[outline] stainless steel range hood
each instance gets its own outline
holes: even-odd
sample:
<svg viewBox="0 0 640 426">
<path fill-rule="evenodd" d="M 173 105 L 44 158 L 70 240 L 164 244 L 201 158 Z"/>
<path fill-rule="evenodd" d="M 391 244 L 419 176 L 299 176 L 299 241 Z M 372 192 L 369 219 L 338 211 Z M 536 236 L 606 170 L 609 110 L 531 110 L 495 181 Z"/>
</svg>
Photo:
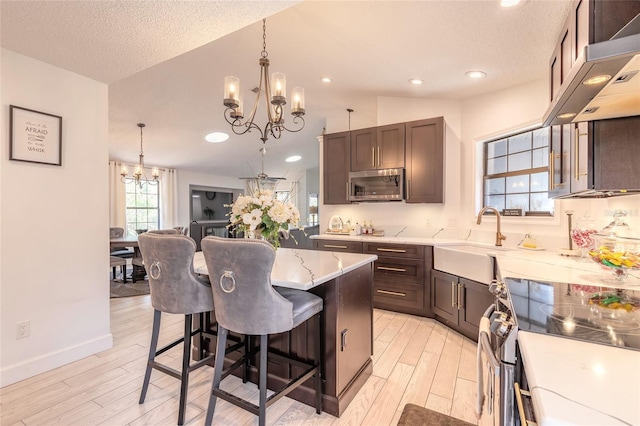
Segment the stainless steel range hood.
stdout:
<svg viewBox="0 0 640 426">
<path fill-rule="evenodd" d="M 586 46 L 582 54 L 577 60 L 561 87 L 557 96 L 548 109 L 543 118 L 544 126 L 640 115 L 640 13 L 615 35 L 609 40 Z M 598 84 L 588 84 L 589 81 L 597 80 L 601 75 L 610 78 Z"/>
</svg>

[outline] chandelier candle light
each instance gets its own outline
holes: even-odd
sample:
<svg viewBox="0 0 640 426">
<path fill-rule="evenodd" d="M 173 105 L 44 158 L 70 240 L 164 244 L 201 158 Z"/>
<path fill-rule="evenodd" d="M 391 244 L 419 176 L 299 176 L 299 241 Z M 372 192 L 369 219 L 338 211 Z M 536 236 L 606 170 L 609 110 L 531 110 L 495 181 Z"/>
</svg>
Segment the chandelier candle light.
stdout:
<svg viewBox="0 0 640 426">
<path fill-rule="evenodd" d="M 235 134 L 242 135 L 256 128 L 260 133 L 260 139 L 265 143 L 269 136 L 279 139 L 284 131 L 295 132 L 301 131 L 305 124 L 303 116 L 305 114 L 304 89 L 300 87 L 294 87 L 292 91 L 292 100 L 291 113 L 294 117 L 293 122 L 296 128 L 289 128 L 285 127 L 283 115 L 283 107 L 286 103 L 286 78 L 284 74 L 276 72 L 271 75 L 271 79 L 269 82 L 269 61 L 266 49 L 266 19 L 263 19 L 263 49 L 259 60 L 260 70 L 260 79 L 256 94 L 256 98 L 250 114 L 244 122 L 243 104 L 239 78 L 232 76 L 225 76 L 224 98 L 223 103 L 227 108 L 224 113 L 225 119 L 232 126 L 232 130 Z M 267 122 L 263 127 L 254 122 L 260 98 L 264 92 L 267 114 Z"/>
<path fill-rule="evenodd" d="M 123 164 L 121 167 L 121 181 L 124 183 L 134 182 L 142 187 L 143 182 L 154 185 L 158 184 L 159 170 L 155 166 L 152 170 L 152 179 L 149 179 L 146 175 L 144 163 L 143 140 L 142 130 L 145 126 L 144 122 L 136 124 L 140 129 L 140 146 L 139 161 L 134 170 L 132 178 L 128 176 L 128 170 L 127 166 Z"/>
</svg>

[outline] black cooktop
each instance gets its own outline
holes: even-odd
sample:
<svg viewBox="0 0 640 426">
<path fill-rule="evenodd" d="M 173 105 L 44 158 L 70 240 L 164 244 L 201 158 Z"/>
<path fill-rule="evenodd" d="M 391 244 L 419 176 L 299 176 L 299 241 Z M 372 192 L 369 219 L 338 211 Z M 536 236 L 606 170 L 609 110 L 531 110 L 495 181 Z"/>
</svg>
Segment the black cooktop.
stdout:
<svg viewBox="0 0 640 426">
<path fill-rule="evenodd" d="M 505 282 L 509 291 L 509 301 L 518 329 L 522 330 L 583 340 L 591 342 L 640 350 L 640 290 L 623 290 L 599 286 L 543 282 L 524 279 L 506 278 Z"/>
</svg>

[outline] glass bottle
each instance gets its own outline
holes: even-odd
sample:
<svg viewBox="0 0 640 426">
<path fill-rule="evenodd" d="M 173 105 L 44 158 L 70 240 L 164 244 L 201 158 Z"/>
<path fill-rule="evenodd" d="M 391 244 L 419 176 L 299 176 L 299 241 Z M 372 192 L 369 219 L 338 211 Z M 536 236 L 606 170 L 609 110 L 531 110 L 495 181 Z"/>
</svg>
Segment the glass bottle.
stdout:
<svg viewBox="0 0 640 426">
<path fill-rule="evenodd" d="M 590 217 L 588 213 L 584 213 L 576 222 L 576 226 L 571 231 L 571 236 L 575 245 L 581 249 L 581 256 L 580 261 L 585 262 L 591 262 L 587 254 L 589 249 L 593 248 L 596 244 L 596 241 L 593 237 L 598 231 L 593 220 Z"/>
</svg>

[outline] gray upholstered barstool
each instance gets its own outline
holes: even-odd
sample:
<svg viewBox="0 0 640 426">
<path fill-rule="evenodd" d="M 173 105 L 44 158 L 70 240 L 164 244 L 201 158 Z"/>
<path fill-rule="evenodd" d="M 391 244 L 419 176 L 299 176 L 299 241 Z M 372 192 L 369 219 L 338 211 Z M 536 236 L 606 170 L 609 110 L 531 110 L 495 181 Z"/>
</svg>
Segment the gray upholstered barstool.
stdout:
<svg viewBox="0 0 640 426">
<path fill-rule="evenodd" d="M 210 279 L 218 325 L 218 334 L 213 384 L 205 424 L 211 425 L 218 397 L 259 416 L 259 425 L 265 425 L 266 408 L 313 376 L 316 395 L 316 410 L 319 415 L 322 410 L 320 328 L 320 314 L 323 308 L 323 302 L 321 298 L 306 291 L 272 287 L 270 279 L 276 252 L 267 241 L 247 239 L 229 239 L 209 236 L 200 241 Z M 316 315 L 315 361 L 301 360 L 268 352 L 268 335 L 290 331 Z M 249 360 L 258 350 L 260 354 L 258 370 L 259 378 L 259 406 L 255 405 L 219 388 L 221 380 L 232 369 L 242 366 L 247 370 Z M 267 355 L 305 370 L 290 381 L 286 386 L 267 398 Z M 227 336 L 230 331 L 246 335 L 260 336 L 260 346 L 250 351 L 245 350 L 243 360 L 237 361 L 227 370 L 223 372 L 224 358 Z"/>
<path fill-rule="evenodd" d="M 214 355 L 205 356 L 204 347 L 204 335 L 210 334 L 205 330 L 205 318 L 214 308 L 211 289 L 209 284 L 199 279 L 193 270 L 193 261 L 196 245 L 192 238 L 175 233 L 165 234 L 148 232 L 139 235 L 138 242 L 148 272 L 151 301 L 154 310 L 153 327 L 148 360 L 139 403 L 144 403 L 152 369 L 156 369 L 181 380 L 181 387 L 178 420 L 179 426 L 184 423 L 188 384 L 188 373 L 206 364 L 212 364 Z M 185 315 L 184 336 L 157 350 L 161 316 L 162 312 Z M 155 361 L 155 357 L 174 347 L 184 342 L 182 368 L 181 372 Z M 200 360 L 192 365 L 190 360 L 191 338 L 196 335 L 199 337 Z M 199 327 L 193 331 L 192 327 L 192 315 L 201 313 Z"/>
</svg>

